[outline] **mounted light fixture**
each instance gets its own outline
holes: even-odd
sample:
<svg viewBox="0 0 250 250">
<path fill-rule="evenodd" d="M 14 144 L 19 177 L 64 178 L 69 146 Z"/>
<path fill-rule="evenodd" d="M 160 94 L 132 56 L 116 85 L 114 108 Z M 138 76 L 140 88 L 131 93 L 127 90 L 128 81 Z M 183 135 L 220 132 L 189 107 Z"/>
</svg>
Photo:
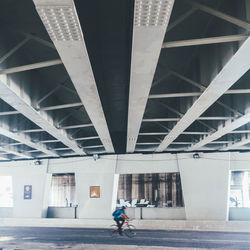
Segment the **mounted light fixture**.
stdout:
<svg viewBox="0 0 250 250">
<path fill-rule="evenodd" d="M 193 156 L 194 159 L 199 159 L 200 157 L 201 156 L 197 153 L 193 154 Z"/>
<path fill-rule="evenodd" d="M 93 157 L 94 161 L 98 160 L 99 159 L 99 155 L 98 154 L 94 154 Z"/>
</svg>

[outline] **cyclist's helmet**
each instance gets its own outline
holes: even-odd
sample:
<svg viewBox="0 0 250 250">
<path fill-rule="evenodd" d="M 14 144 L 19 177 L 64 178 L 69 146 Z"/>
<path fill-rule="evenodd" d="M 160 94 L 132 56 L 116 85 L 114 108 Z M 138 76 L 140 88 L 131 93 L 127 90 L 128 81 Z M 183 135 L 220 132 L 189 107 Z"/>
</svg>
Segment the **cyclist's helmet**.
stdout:
<svg viewBox="0 0 250 250">
<path fill-rule="evenodd" d="M 126 206 L 122 206 L 122 209 L 126 209 Z"/>
</svg>

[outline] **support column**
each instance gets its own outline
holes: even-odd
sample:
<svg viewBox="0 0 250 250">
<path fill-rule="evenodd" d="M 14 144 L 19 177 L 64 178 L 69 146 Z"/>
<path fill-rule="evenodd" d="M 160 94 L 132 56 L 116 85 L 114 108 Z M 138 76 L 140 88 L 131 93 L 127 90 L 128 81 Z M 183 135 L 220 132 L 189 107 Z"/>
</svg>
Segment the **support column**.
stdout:
<svg viewBox="0 0 250 250">
<path fill-rule="evenodd" d="M 219 220 L 226 221 L 228 218 L 228 208 L 230 173 L 230 154 L 222 153 L 213 153 L 206 157 L 206 154 L 200 154 L 201 158 L 197 159 L 193 159 L 192 154 L 184 154 L 178 155 L 178 159 L 183 193 L 186 215 L 187 220 Z"/>
</svg>

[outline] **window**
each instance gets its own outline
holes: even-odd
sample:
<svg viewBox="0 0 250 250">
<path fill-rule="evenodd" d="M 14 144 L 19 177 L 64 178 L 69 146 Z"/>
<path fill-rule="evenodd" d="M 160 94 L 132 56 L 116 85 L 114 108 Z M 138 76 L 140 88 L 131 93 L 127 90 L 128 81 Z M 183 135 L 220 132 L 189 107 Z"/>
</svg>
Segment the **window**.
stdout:
<svg viewBox="0 0 250 250">
<path fill-rule="evenodd" d="M 250 172 L 246 171 L 232 171 L 231 174 L 230 196 L 229 200 L 230 204 L 230 207 L 250 207 L 250 191 L 249 193 L 250 185 Z"/>
<path fill-rule="evenodd" d="M 184 206 L 183 202 L 183 198 L 181 185 L 180 174 L 178 173 L 158 173 L 156 174 L 126 174 L 120 175 L 118 193 L 118 197 L 117 204 L 118 202 L 118 207 L 124 205 L 135 207 L 135 206 L 158 207 L 180 207 Z"/>
<path fill-rule="evenodd" d="M 0 207 L 13 207 L 13 199 L 12 182 L 12 176 L 0 176 Z"/>
<path fill-rule="evenodd" d="M 50 206 L 64 207 L 68 207 L 76 205 L 75 194 L 75 175 L 71 173 L 66 173 L 68 174 L 53 174 L 52 177 L 51 189 Z"/>
</svg>

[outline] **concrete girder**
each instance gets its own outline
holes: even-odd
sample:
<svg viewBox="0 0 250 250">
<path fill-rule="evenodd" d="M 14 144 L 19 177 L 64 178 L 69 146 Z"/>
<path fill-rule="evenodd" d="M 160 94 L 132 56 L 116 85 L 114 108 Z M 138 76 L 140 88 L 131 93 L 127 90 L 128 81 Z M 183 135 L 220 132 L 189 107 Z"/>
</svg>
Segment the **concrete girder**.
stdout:
<svg viewBox="0 0 250 250">
<path fill-rule="evenodd" d="M 66 131 L 57 129 L 54 125 L 51 117 L 46 113 L 42 111 L 38 112 L 31 106 L 31 102 L 30 98 L 26 95 L 24 95 L 22 90 L 18 84 L 14 82 L 6 75 L 0 75 L 0 98 L 2 99 L 11 106 L 33 122 L 41 128 L 47 132 L 67 146 L 80 155 L 83 155 L 84 153 L 78 146 L 75 142 L 69 139 Z"/>
<path fill-rule="evenodd" d="M 193 150 L 197 150 L 201 148 L 203 146 L 214 141 L 236 129 L 250 122 L 250 113 L 247 113 L 247 114 L 233 121 L 227 122 L 224 127 L 220 127 L 215 133 L 209 135 L 197 143 L 188 148 L 188 151 Z"/>
<path fill-rule="evenodd" d="M 38 150 L 44 153 L 49 156 L 53 156 L 57 157 L 58 155 L 57 153 L 52 150 L 47 149 L 44 145 L 38 142 L 34 142 L 27 138 L 26 136 L 19 133 L 12 132 L 8 130 L 1 127 L 0 130 L 0 134 L 12 139 L 20 142 L 28 146 Z"/>
<path fill-rule="evenodd" d="M 133 35 L 130 79 L 129 102 L 128 114 L 127 137 L 127 152 L 134 152 L 142 120 L 152 83 L 160 53 L 164 37 L 172 10 L 174 2 L 174 0 L 163 0 L 162 2 L 153 0 L 151 2 L 153 8 L 163 8 L 164 5 L 168 10 L 165 16 L 158 18 L 166 21 L 159 23 L 150 19 L 150 11 L 148 21 L 141 20 L 141 10 L 149 8 L 149 2 L 136 0 L 135 2 Z"/>
<path fill-rule="evenodd" d="M 198 99 L 194 103 L 188 110 L 178 123 L 174 127 L 170 132 L 164 139 L 160 145 L 156 150 L 158 152 L 162 152 L 184 131 L 196 120 L 221 96 L 236 82 L 249 70 L 250 66 L 250 38 L 248 38 L 237 51 L 218 74 Z"/>
<path fill-rule="evenodd" d="M 54 44 L 71 79 L 87 113 L 101 140 L 107 152 L 114 152 L 113 146 L 105 117 L 100 99 L 95 81 L 85 44 L 83 34 L 73 0 L 64 0 L 60 1 L 54 0 L 33 0 L 38 13 Z M 67 31 L 61 29 L 61 34 L 55 27 L 56 21 L 68 27 Z M 50 13 L 54 13 L 53 19 L 50 14 Z M 66 17 L 63 19 L 59 18 L 62 16 Z M 71 24 L 73 20 L 74 25 Z"/>
</svg>

